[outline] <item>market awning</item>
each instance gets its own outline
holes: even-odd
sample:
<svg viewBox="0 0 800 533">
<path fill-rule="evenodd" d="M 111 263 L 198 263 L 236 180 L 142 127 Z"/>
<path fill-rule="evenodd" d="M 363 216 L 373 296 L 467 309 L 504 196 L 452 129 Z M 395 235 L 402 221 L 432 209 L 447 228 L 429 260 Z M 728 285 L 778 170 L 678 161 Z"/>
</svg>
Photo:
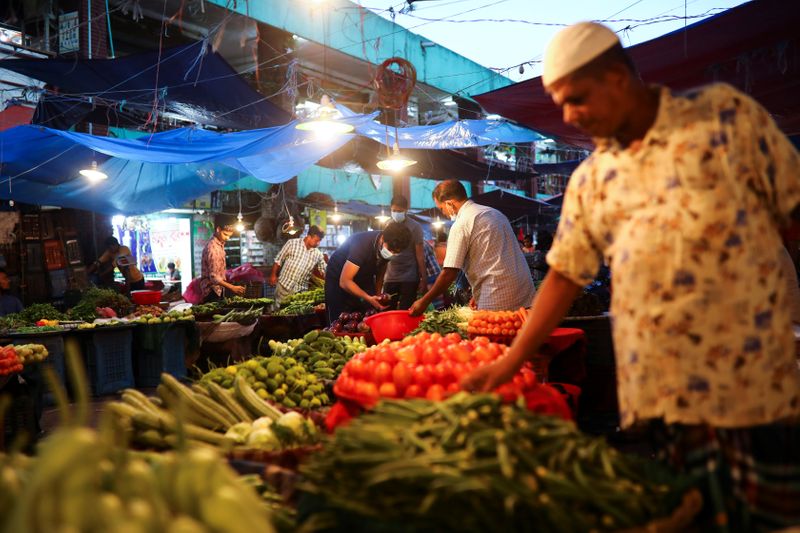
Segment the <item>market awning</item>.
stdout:
<svg viewBox="0 0 800 533">
<path fill-rule="evenodd" d="M 67 129 L 81 121 L 94 111 L 93 120 L 119 127 L 128 123 L 122 120 L 128 112 L 137 112 L 141 118 L 153 113 L 164 113 L 194 123 L 234 129 L 254 129 L 286 124 L 291 118 L 290 114 L 270 102 L 252 87 L 218 54 L 203 40 L 188 45 L 111 59 L 5 59 L 0 62 L 0 67 L 46 82 L 62 94 L 50 94 L 40 102 L 35 122 L 52 128 Z"/>
<path fill-rule="evenodd" d="M 779 0 L 760 0 L 746 3 L 686 28 L 632 47 L 628 49 L 646 82 L 663 84 L 679 90 L 714 82 L 727 82 L 749 94 L 764 105 L 787 135 L 800 133 L 800 60 L 800 2 L 787 2 Z M 541 78 L 535 78 L 511 86 L 482 94 L 474 97 L 485 109 L 567 143 L 588 148 L 592 146 L 591 140 L 581 132 L 563 123 L 561 113 L 543 89 Z"/>
</svg>

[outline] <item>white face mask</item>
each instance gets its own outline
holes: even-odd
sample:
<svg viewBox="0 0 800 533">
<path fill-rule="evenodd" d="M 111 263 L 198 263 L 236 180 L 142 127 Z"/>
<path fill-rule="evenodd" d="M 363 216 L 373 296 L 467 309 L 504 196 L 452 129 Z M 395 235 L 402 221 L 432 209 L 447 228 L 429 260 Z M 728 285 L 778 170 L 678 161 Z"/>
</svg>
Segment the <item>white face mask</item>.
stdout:
<svg viewBox="0 0 800 533">
<path fill-rule="evenodd" d="M 392 258 L 396 255 L 386 248 L 382 246 L 380 250 L 380 254 L 382 258 L 388 261 L 392 260 Z"/>
<path fill-rule="evenodd" d="M 406 216 L 405 212 L 393 212 L 395 211 L 391 212 L 391 217 L 394 221 L 399 223 L 404 221 L 406 217 Z"/>
</svg>

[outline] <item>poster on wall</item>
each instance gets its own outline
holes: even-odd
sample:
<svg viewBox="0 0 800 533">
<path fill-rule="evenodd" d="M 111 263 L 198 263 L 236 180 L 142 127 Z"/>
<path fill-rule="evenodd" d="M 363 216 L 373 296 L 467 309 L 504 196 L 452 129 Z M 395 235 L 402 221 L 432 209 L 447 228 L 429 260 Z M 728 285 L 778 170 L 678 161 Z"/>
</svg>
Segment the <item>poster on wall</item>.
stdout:
<svg viewBox="0 0 800 533">
<path fill-rule="evenodd" d="M 169 263 L 174 263 L 176 270 L 180 272 L 182 279 L 192 279 L 191 234 L 191 223 L 189 218 L 164 217 L 151 220 L 147 246 L 151 253 L 151 259 L 153 266 L 158 272 L 167 274 Z"/>
</svg>

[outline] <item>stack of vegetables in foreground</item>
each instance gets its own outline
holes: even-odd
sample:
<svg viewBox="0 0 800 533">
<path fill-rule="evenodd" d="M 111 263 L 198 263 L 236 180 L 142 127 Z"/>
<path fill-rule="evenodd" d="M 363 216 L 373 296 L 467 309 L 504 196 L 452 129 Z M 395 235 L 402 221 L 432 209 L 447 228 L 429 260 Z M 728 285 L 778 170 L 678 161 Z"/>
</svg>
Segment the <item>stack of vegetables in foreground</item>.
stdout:
<svg viewBox="0 0 800 533">
<path fill-rule="evenodd" d="M 308 333 L 302 338 L 290 340 L 284 343 L 269 340 L 269 346 L 274 355 L 284 358 L 289 357 L 294 358 L 306 367 L 309 372 L 313 373 L 322 379 L 335 379 L 341 372 L 344 366 L 355 354 L 360 353 L 367 349 L 364 337 L 337 336 L 328 331 L 313 331 Z"/>
<path fill-rule="evenodd" d="M 425 313 L 423 320 L 413 334 L 425 331 L 429 333 L 437 333 L 444 335 L 451 333 L 458 333 L 463 337 L 467 337 L 467 328 L 468 324 L 472 318 L 474 311 L 468 307 L 455 306 L 439 311 L 432 311 Z"/>
<path fill-rule="evenodd" d="M 320 452 L 311 457 L 301 469 L 306 481 L 299 487 L 306 493 L 300 503 L 301 520 L 328 514 L 336 518 L 336 527 L 327 531 L 574 531 L 613 530 L 644 524 L 655 518 L 668 515 L 677 504 L 686 487 L 665 470 L 645 460 L 619 454 L 600 439 L 580 433 L 571 422 L 529 412 L 525 407 L 502 404 L 497 396 L 460 393 L 442 402 L 386 400 L 335 433 Z"/>
<path fill-rule="evenodd" d="M 422 332 L 402 340 L 371 347 L 353 357 L 345 366 L 334 387 L 337 396 L 356 401 L 362 405 L 369 407 L 381 398 L 425 398 L 436 401 L 460 391 L 460 380 L 476 368 L 494 361 L 506 353 L 509 347 L 493 343 L 484 337 L 466 341 L 457 332 L 443 336 L 437 333 Z M 526 366 L 509 382 L 496 390 L 508 400 L 512 400 L 537 386 L 535 374 Z"/>
<path fill-rule="evenodd" d="M 217 446 L 226 451 L 236 446 L 269 451 L 276 451 L 291 447 L 317 443 L 318 436 L 315 424 L 296 412 L 283 413 L 260 398 L 242 377 L 236 377 L 232 393 L 211 382 L 187 387 L 168 374 L 162 374 L 162 383 L 158 386 L 158 398 L 149 398 L 137 390 L 128 389 L 122 393 L 122 401 L 108 404 L 108 409 L 115 418 L 119 426 L 125 429 L 133 442 L 141 446 L 160 449 L 176 447 L 180 442 L 181 431 L 189 444 Z"/>
<path fill-rule="evenodd" d="M 275 532 L 270 512 L 252 486 L 239 477 L 213 449 L 204 447 L 187 450 L 181 441 L 179 451 L 156 454 L 130 451 L 126 448 L 125 432 L 119 431 L 112 418 L 104 416 L 100 419 L 100 432 L 84 427 L 88 413 L 88 386 L 78 356 L 67 352 L 67 363 L 78 402 L 76 411 L 67 409 L 64 389 L 56 385 L 54 392 L 59 401 L 62 419 L 66 424 L 44 439 L 39 445 L 34 458 L 18 454 L 0 454 L 0 531 L 40 533 L 65 532 L 148 532 L 200 533 L 205 532 L 232 533 Z M 54 385 L 58 381 L 48 368 L 49 379 Z"/>
<path fill-rule="evenodd" d="M 516 311 L 479 311 L 475 312 L 468 325 L 467 329 L 468 333 L 471 337 L 480 336 L 485 336 L 496 342 L 500 342 L 508 344 L 512 341 L 526 320 L 527 316 L 527 312 L 523 307 Z"/>
</svg>

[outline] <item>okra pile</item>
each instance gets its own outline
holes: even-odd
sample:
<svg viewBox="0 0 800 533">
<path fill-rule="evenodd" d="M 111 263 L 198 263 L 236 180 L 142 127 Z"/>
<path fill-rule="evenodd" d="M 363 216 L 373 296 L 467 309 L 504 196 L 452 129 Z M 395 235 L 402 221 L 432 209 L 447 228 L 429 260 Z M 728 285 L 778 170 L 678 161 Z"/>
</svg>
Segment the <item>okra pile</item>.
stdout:
<svg viewBox="0 0 800 533">
<path fill-rule="evenodd" d="M 619 454 L 601 439 L 582 434 L 571 422 L 532 413 L 518 405 L 503 405 L 497 396 L 460 393 L 438 403 L 425 400 L 385 400 L 368 413 L 337 430 L 320 452 L 311 457 L 301 470 L 306 480 L 300 487 L 305 492 L 299 508 L 309 510 L 300 520 L 330 515 L 336 519 L 336 531 L 373 531 L 388 527 L 387 531 L 570 531 L 615 530 L 641 525 L 669 514 L 679 501 L 685 487 L 665 469 L 645 459 Z"/>
</svg>

